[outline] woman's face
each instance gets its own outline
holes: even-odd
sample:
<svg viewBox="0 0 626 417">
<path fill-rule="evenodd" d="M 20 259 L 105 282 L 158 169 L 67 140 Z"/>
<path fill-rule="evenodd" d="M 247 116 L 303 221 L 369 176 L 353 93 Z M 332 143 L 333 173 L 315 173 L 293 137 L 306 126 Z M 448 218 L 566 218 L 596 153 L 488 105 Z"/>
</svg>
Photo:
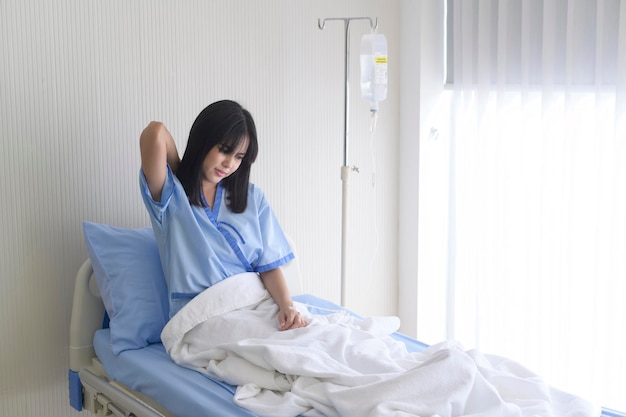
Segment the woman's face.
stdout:
<svg viewBox="0 0 626 417">
<path fill-rule="evenodd" d="M 240 143 L 236 149 L 232 149 L 227 145 L 223 144 L 219 144 L 213 147 L 206 156 L 203 163 L 203 180 L 212 184 L 216 184 L 236 171 L 239 167 L 247 151 L 249 141 L 246 139 Z"/>
</svg>

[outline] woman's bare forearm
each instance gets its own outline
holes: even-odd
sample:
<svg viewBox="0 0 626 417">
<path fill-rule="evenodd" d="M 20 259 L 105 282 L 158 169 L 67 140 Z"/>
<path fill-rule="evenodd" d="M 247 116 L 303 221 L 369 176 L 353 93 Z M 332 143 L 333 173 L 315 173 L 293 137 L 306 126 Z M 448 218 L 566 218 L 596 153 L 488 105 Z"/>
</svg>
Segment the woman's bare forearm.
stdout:
<svg viewBox="0 0 626 417">
<path fill-rule="evenodd" d="M 277 267 L 276 269 L 261 273 L 260 276 L 267 290 L 279 307 L 278 319 L 279 323 L 279 330 L 288 330 L 307 326 L 307 323 L 301 316 L 299 312 L 293 307 L 293 302 L 291 298 L 289 290 L 281 270 Z"/>
<path fill-rule="evenodd" d="M 281 270 L 277 267 L 276 269 L 261 273 L 260 276 L 266 288 L 280 309 L 292 307 L 293 303 L 290 295 L 289 290 Z"/>
<path fill-rule="evenodd" d="M 176 146 L 172 136 L 163 123 L 152 121 L 142 132 L 140 138 L 140 146 L 142 165 L 142 169 L 152 196 L 155 201 L 160 201 L 162 189 L 167 173 L 167 163 L 175 173 L 180 163 L 180 160 Z"/>
</svg>

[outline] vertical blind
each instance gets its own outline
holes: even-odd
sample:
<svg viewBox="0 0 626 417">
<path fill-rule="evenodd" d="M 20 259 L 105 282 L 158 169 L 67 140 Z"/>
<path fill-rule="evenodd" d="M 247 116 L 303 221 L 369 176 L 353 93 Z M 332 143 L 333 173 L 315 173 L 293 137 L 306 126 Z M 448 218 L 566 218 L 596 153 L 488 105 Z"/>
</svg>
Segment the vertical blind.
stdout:
<svg viewBox="0 0 626 417">
<path fill-rule="evenodd" d="M 576 86 L 615 85 L 618 81 L 618 62 L 620 38 L 620 9 L 624 0 L 500 0 L 466 1 L 448 0 L 447 29 L 448 65 L 447 80 L 449 84 L 464 83 L 502 85 L 529 85 L 540 87 L 550 84 Z"/>
<path fill-rule="evenodd" d="M 424 232 L 448 235 L 445 270 L 447 290 L 447 336 L 487 352 L 501 354 L 520 361 L 558 387 L 583 396 L 604 406 L 626 411 L 626 325 L 626 76 L 626 0 L 449 0 L 448 5 L 448 89 L 446 93 L 450 111 L 447 161 L 448 175 L 429 175 L 427 163 L 420 175 L 447 189 L 447 217 L 439 217 L 439 229 L 429 226 Z M 422 235 L 420 239 L 428 243 L 429 236 Z"/>
</svg>

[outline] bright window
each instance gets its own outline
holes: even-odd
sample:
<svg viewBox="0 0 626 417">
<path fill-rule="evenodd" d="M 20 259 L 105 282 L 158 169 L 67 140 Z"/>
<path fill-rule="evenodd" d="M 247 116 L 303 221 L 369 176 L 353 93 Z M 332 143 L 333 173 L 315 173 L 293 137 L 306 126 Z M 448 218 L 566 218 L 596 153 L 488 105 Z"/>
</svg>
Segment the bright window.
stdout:
<svg viewBox="0 0 626 417">
<path fill-rule="evenodd" d="M 427 140 L 420 149 L 420 280 L 427 280 L 419 294 L 418 337 L 430 343 L 441 339 L 441 324 L 445 324 L 445 337 L 459 339 L 464 345 L 515 359 L 544 377 L 551 384 L 611 408 L 626 410 L 626 302 L 626 80 L 626 47 L 625 42 L 626 6 L 618 1 L 461 1 L 453 1 L 452 34 L 453 83 L 441 98 L 440 111 L 448 117 L 436 140 Z M 444 302 L 447 310 L 440 323 L 426 323 L 430 311 L 435 311 Z"/>
</svg>

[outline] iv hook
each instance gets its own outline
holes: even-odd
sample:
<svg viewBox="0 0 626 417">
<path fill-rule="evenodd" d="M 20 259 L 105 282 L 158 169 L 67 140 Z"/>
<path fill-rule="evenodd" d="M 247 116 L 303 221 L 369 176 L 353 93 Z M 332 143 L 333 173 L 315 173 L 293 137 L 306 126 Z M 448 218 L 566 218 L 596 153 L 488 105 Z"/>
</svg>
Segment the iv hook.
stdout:
<svg viewBox="0 0 626 417">
<path fill-rule="evenodd" d="M 369 20 L 370 28 L 374 31 L 378 29 L 378 17 L 374 21 L 369 17 L 352 17 L 350 18 L 326 18 L 322 19 L 318 18 L 318 27 L 320 30 L 324 30 L 326 25 L 326 21 L 341 20 L 345 22 L 348 22 L 352 20 Z"/>
</svg>

